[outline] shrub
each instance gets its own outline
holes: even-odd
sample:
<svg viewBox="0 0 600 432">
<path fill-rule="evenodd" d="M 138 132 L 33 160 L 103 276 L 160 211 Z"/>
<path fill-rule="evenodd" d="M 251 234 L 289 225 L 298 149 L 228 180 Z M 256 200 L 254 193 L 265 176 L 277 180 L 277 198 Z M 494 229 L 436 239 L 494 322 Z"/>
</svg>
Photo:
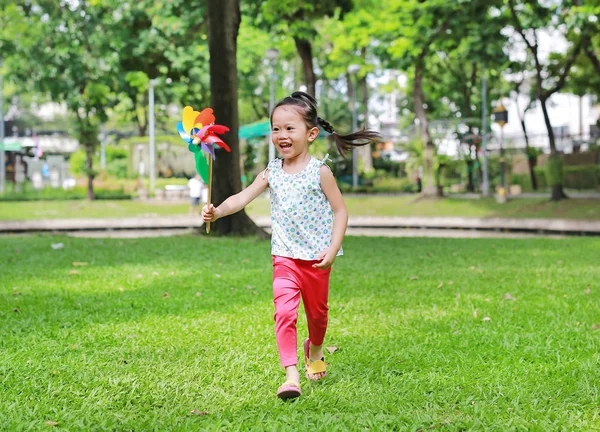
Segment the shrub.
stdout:
<svg viewBox="0 0 600 432">
<path fill-rule="evenodd" d="M 86 155 L 85 151 L 80 149 L 71 154 L 69 161 L 69 166 L 70 172 L 77 176 L 81 176 L 86 175 L 86 169 L 87 171 L 86 162 Z"/>
<path fill-rule="evenodd" d="M 564 181 L 563 185 L 565 188 L 582 190 L 583 189 L 592 189 L 597 190 L 600 186 L 600 166 L 596 165 L 584 165 L 582 166 L 568 166 L 564 168 Z"/>
<path fill-rule="evenodd" d="M 79 200 L 86 199 L 87 195 L 87 188 L 80 186 L 70 190 L 46 188 L 39 191 L 35 190 L 28 190 L 20 192 L 8 192 L 0 196 L 0 202 L 21 201 L 44 201 L 67 200 Z M 111 200 L 130 199 L 134 197 L 131 194 L 124 192 L 123 188 L 114 190 L 108 189 L 103 189 L 95 188 L 95 198 L 101 200 Z"/>
</svg>

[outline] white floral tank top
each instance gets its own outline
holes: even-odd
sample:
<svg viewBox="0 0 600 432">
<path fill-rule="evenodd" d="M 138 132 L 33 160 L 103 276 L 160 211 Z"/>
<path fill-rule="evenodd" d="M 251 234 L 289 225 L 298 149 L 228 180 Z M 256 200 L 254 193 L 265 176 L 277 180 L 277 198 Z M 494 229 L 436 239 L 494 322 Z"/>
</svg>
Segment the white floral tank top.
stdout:
<svg viewBox="0 0 600 432">
<path fill-rule="evenodd" d="M 272 230 L 271 243 L 271 254 L 303 260 L 317 260 L 322 252 L 331 245 L 334 213 L 321 187 L 320 180 L 320 168 L 325 162 L 327 156 L 321 161 L 316 159 L 312 156 L 307 166 L 300 172 L 295 174 L 288 174 L 282 168 L 283 159 L 274 159 L 268 165 L 268 180 L 270 191 L 271 221 Z M 341 247 L 337 255 L 344 255 Z"/>
</svg>

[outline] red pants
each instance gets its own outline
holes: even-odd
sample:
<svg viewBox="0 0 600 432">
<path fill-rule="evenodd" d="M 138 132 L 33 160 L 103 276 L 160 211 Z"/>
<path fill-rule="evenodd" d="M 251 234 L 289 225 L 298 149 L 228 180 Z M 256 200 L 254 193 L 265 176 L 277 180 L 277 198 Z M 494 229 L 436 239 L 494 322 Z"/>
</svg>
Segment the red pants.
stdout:
<svg viewBox="0 0 600 432">
<path fill-rule="evenodd" d="M 318 269 L 312 267 L 317 261 L 306 261 L 277 256 L 273 256 L 273 288 L 274 294 L 276 339 L 280 356 L 280 362 L 283 367 L 292 366 L 298 364 L 297 351 L 297 334 L 296 327 L 300 295 L 302 298 L 307 318 L 309 338 L 313 345 L 318 346 L 323 344 L 328 322 L 328 300 L 329 280 L 331 268 L 326 270 Z"/>
</svg>

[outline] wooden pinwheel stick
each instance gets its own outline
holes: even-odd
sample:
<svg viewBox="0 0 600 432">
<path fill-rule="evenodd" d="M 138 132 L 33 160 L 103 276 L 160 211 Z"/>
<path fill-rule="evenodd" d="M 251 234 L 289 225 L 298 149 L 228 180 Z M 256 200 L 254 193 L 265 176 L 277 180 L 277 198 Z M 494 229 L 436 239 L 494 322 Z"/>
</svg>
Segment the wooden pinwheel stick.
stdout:
<svg viewBox="0 0 600 432">
<path fill-rule="evenodd" d="M 208 175 L 208 185 L 207 202 L 207 206 L 210 206 L 211 200 L 212 181 L 213 159 L 211 154 L 208 154 L 208 164 L 209 168 Z M 206 225 L 206 233 L 209 234 L 210 232 L 210 228 L 211 222 L 207 222 Z"/>
</svg>

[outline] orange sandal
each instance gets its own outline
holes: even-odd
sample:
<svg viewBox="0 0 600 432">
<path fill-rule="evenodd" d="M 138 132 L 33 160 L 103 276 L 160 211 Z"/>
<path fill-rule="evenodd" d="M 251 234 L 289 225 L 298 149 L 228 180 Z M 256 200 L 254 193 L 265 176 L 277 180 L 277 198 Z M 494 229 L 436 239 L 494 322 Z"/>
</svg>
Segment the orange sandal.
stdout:
<svg viewBox="0 0 600 432">
<path fill-rule="evenodd" d="M 305 361 L 306 378 L 313 381 L 317 381 L 325 378 L 327 369 L 327 365 L 324 360 L 324 357 L 319 360 L 312 360 L 309 358 L 310 348 L 310 340 L 307 338 L 304 343 Z M 324 374 L 320 377 L 315 379 L 310 377 L 309 375 L 314 375 L 320 373 Z"/>
</svg>

